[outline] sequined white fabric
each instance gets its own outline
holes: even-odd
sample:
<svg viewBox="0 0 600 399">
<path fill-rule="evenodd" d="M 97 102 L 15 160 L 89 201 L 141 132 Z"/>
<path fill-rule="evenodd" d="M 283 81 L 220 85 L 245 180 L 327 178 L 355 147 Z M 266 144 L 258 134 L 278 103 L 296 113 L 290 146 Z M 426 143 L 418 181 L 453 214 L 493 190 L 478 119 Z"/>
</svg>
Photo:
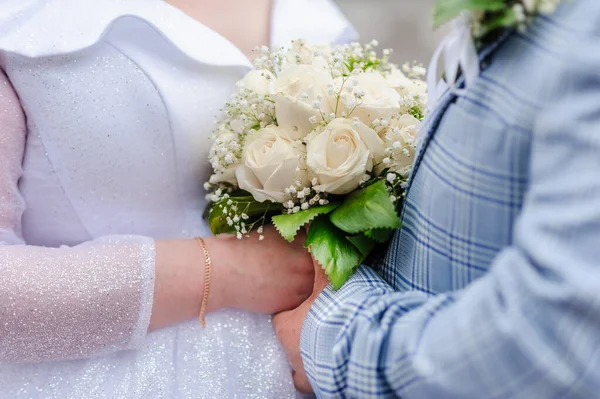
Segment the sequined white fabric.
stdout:
<svg viewBox="0 0 600 399">
<path fill-rule="evenodd" d="M 285 357 L 276 341 L 269 316 L 229 310 L 207 315 L 208 328 L 202 329 L 195 320 L 146 335 L 151 309 L 154 272 L 154 239 L 207 235 L 209 231 L 201 216 L 205 204 L 201 184 L 211 172 L 206 161 L 213 118 L 236 82 L 251 67 L 245 57 L 228 41 L 160 0 L 3 0 L 0 4 L 0 67 L 9 78 L 0 75 L 0 399 L 63 398 L 287 398 L 295 395 Z M 274 6 L 273 40 L 283 41 L 305 33 L 312 41 L 340 41 L 353 32 L 329 0 L 280 0 Z M 319 37 L 313 18 L 316 11 L 330 23 Z"/>
</svg>

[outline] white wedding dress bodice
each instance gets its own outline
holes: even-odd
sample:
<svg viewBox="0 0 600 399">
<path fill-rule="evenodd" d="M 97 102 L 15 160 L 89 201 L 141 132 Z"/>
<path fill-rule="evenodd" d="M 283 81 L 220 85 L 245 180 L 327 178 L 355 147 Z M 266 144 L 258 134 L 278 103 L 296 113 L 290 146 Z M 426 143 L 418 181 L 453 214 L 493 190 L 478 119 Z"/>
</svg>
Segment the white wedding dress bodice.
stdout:
<svg viewBox="0 0 600 399">
<path fill-rule="evenodd" d="M 295 396 L 287 362 L 278 344 L 268 316 L 225 309 L 208 316 L 205 330 L 195 320 L 147 334 L 153 296 L 154 270 L 154 240 L 211 234 L 202 216 L 206 204 L 201 184 L 211 175 L 207 159 L 214 116 L 227 99 L 236 83 L 251 67 L 245 56 L 227 40 L 161 0 L 4 0 L 0 5 L 0 67 L 6 75 L 0 73 L 0 399 L 41 398 L 283 398 Z M 273 2 L 272 43 L 280 45 L 300 36 L 312 42 L 339 42 L 350 38 L 354 32 L 330 0 L 281 0 Z M 16 116 L 24 109 L 26 120 Z"/>
</svg>

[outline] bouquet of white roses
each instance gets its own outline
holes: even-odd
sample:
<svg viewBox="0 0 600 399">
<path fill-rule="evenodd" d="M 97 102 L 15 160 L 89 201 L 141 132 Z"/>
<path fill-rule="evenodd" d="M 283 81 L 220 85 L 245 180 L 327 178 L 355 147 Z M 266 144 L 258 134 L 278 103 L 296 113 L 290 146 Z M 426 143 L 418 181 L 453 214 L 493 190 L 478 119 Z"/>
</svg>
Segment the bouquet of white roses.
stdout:
<svg viewBox="0 0 600 399">
<path fill-rule="evenodd" d="M 231 99 L 225 106 L 218 122 L 210 155 L 214 173 L 205 186 L 212 202 L 209 214 L 210 225 L 214 234 L 231 233 L 241 239 L 254 229 L 261 235 L 264 223 L 273 223 L 281 235 L 291 243 L 301 227 L 312 222 L 305 245 L 317 261 L 322 265 L 334 286 L 339 289 L 377 244 L 386 242 L 400 223 L 397 208 L 402 198 L 415 151 L 417 130 L 426 109 L 426 87 L 421 79 L 425 74 L 424 67 L 408 64 L 400 68 L 389 62 L 391 50 L 384 50 L 380 57 L 375 50 L 378 43 L 312 47 L 300 40 L 294 42 L 289 50 L 261 48 L 253 70 L 240 81 Z"/>
</svg>

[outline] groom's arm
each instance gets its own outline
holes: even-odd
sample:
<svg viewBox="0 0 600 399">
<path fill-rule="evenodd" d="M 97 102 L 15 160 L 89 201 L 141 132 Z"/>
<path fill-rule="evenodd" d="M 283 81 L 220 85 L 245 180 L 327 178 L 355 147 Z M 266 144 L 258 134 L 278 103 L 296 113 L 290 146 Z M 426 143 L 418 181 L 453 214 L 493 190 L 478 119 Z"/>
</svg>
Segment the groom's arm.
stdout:
<svg viewBox="0 0 600 399">
<path fill-rule="evenodd" d="M 313 305 L 302 331 L 301 349 L 306 371 L 319 397 L 486 398 L 506 398 L 597 397 L 600 387 L 600 52 L 592 51 L 577 57 L 565 57 L 564 73 L 550 103 L 552 109 L 544 109 L 537 122 L 533 137 L 529 188 L 523 208 L 514 229 L 513 245 L 500 252 L 487 275 L 460 292 L 430 297 L 418 292 L 394 292 L 372 271 L 362 267 L 345 287 L 336 292 L 326 289 Z"/>
</svg>

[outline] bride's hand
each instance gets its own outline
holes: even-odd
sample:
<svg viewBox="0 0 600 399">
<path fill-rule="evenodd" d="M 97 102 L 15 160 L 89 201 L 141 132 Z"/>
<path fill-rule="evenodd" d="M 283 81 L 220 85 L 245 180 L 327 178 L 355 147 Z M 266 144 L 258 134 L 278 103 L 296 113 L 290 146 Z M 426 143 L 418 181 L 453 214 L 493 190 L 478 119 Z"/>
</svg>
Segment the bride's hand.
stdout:
<svg viewBox="0 0 600 399">
<path fill-rule="evenodd" d="M 303 245 L 305 238 L 304 232 L 299 233 L 295 241 L 290 244 L 282 238 L 272 226 L 264 228 L 264 240 L 259 241 L 258 234 L 252 233 L 250 238 L 239 240 L 231 236 L 206 239 L 206 243 L 213 262 L 213 279 L 208 304 L 210 309 L 212 302 L 218 306 L 236 308 L 257 312 L 274 313 L 295 308 L 311 295 L 314 279 L 314 269 L 311 257 Z"/>
</svg>

